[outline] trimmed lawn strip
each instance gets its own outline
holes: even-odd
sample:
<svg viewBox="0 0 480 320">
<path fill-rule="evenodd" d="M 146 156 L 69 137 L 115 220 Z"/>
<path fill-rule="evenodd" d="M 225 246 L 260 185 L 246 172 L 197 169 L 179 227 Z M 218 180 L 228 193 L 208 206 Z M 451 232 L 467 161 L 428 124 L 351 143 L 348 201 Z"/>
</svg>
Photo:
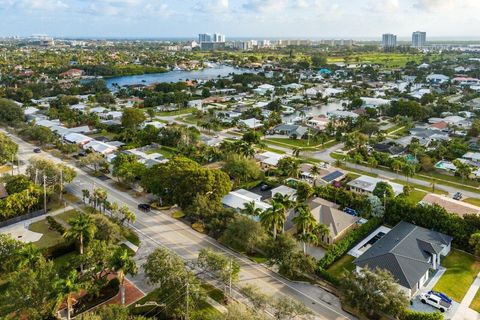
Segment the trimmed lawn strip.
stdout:
<svg viewBox="0 0 480 320">
<path fill-rule="evenodd" d="M 480 206 L 480 199 L 476 198 L 467 198 L 462 201 L 473 205 Z"/>
<path fill-rule="evenodd" d="M 356 258 L 345 253 L 345 255 L 329 267 L 326 271 L 332 276 L 338 279 L 341 279 L 343 274 L 345 270 L 349 271 L 353 271 L 355 268 L 355 264 L 354 266 L 353 262 Z"/>
<path fill-rule="evenodd" d="M 444 293 L 455 301 L 460 302 L 463 298 L 473 282 L 480 270 L 480 261 L 477 261 L 474 256 L 464 252 L 456 250 L 452 250 L 448 256 L 442 261 L 442 266 L 448 269 L 440 279 L 433 289 Z"/>
<path fill-rule="evenodd" d="M 408 195 L 407 200 L 414 204 L 416 204 L 422 200 L 427 194 L 428 193 L 420 190 L 413 190 L 409 196 Z"/>
<path fill-rule="evenodd" d="M 434 192 L 431 187 L 426 186 L 422 186 L 422 185 L 410 182 L 407 184 L 410 185 L 417 189 L 420 189 L 429 193 L 433 193 L 443 195 L 448 195 L 448 192 L 436 188 Z M 401 184 L 405 184 L 407 183 L 403 180 L 397 179 L 393 179 L 392 182 L 395 182 Z"/>
<path fill-rule="evenodd" d="M 63 237 L 57 231 L 51 230 L 49 225 L 45 219 L 38 221 L 33 223 L 29 225 L 28 229 L 31 231 L 43 234 L 41 238 L 37 241 L 33 243 L 40 248 L 48 248 L 59 244 L 64 241 Z"/>
<path fill-rule="evenodd" d="M 480 312 L 480 290 L 478 290 L 472 302 L 469 307 L 474 310 L 478 312 Z"/>
<path fill-rule="evenodd" d="M 158 116 L 172 116 L 188 114 L 192 113 L 197 108 L 184 108 L 186 109 L 182 109 L 174 111 L 160 111 L 155 114 Z"/>
<path fill-rule="evenodd" d="M 277 149 L 267 146 L 263 146 L 260 148 L 266 151 L 269 151 L 274 152 L 279 154 L 283 154 L 287 153 L 281 150 Z M 231 140 L 234 141 L 239 141 L 237 140 Z"/>
</svg>

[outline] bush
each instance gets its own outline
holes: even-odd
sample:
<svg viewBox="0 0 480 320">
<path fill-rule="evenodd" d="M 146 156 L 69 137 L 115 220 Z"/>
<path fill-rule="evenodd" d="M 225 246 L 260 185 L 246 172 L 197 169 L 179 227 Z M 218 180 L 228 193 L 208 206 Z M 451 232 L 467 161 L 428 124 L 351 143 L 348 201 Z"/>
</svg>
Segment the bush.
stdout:
<svg viewBox="0 0 480 320">
<path fill-rule="evenodd" d="M 327 251 L 325 255 L 322 259 L 318 261 L 317 268 L 321 270 L 325 270 L 326 269 L 341 257 L 354 245 L 366 236 L 375 229 L 381 224 L 381 220 L 378 218 L 371 218 L 369 221 L 349 233 L 343 238 L 330 247 Z"/>
<path fill-rule="evenodd" d="M 56 258 L 76 250 L 76 247 L 74 242 L 63 242 L 48 248 L 44 251 L 44 255 L 49 258 L 52 259 Z"/>
<path fill-rule="evenodd" d="M 64 234 L 66 230 L 65 229 L 59 222 L 55 220 L 55 218 L 51 216 L 47 216 L 46 218 L 47 222 L 51 228 L 57 232 L 62 235 Z"/>
<path fill-rule="evenodd" d="M 316 273 L 319 277 L 329 282 L 333 285 L 336 286 L 340 286 L 341 284 L 341 280 L 336 277 L 332 275 L 325 270 L 323 269 L 317 268 Z"/>
<path fill-rule="evenodd" d="M 407 309 L 406 309 L 403 314 L 400 318 L 402 320 L 443 320 L 444 318 L 442 314 L 438 312 L 432 313 L 414 311 Z"/>
</svg>

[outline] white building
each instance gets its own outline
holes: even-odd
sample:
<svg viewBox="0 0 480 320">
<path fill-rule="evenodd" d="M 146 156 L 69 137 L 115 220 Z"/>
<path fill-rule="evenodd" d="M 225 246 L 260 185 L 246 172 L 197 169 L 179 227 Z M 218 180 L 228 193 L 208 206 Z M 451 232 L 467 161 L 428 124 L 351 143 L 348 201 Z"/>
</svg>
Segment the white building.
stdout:
<svg viewBox="0 0 480 320">
<path fill-rule="evenodd" d="M 426 43 L 426 32 L 417 31 L 412 33 L 412 47 L 417 48 L 421 48 L 425 47 Z"/>
<path fill-rule="evenodd" d="M 393 34 L 383 34 L 382 37 L 382 47 L 385 48 L 395 48 L 397 44 L 397 36 Z"/>
</svg>

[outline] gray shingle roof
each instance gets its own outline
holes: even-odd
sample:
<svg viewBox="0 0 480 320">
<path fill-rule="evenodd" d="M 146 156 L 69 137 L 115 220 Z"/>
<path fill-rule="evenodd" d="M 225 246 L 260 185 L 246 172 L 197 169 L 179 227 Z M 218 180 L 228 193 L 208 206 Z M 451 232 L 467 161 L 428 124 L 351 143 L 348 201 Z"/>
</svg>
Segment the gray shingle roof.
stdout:
<svg viewBox="0 0 480 320">
<path fill-rule="evenodd" d="M 427 271 L 432 265 L 427 261 L 433 253 L 439 254 L 444 248 L 450 244 L 452 237 L 446 235 L 435 231 L 416 226 L 412 224 L 402 221 L 383 237 L 375 243 L 363 254 L 353 262 L 360 267 L 368 267 L 372 269 L 379 268 L 389 270 L 401 285 L 408 288 L 414 288 L 419 280 Z"/>
</svg>

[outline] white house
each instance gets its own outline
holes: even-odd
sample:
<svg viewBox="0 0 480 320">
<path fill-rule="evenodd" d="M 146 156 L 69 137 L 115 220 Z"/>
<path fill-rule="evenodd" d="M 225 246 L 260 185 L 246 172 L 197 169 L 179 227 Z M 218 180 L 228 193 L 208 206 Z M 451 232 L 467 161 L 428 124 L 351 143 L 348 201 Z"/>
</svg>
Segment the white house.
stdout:
<svg viewBox="0 0 480 320">
<path fill-rule="evenodd" d="M 263 123 L 259 120 L 255 118 L 249 118 L 251 119 L 239 120 L 239 125 L 243 125 L 250 129 L 257 129 L 263 127 Z"/>
<path fill-rule="evenodd" d="M 268 84 L 263 84 L 257 87 L 257 88 L 253 90 L 256 94 L 263 95 L 264 95 L 268 92 L 272 92 L 273 93 L 275 89 L 275 86 Z"/>
<path fill-rule="evenodd" d="M 403 185 L 398 184 L 390 181 L 384 180 L 377 178 L 363 175 L 354 180 L 347 183 L 347 184 L 352 191 L 359 193 L 372 193 L 379 182 L 385 182 L 389 184 L 392 188 L 395 195 L 396 196 L 403 192 Z"/>
<path fill-rule="evenodd" d="M 105 155 L 111 154 L 117 151 L 117 147 L 110 145 L 106 143 L 94 140 L 93 140 L 83 145 L 83 149 L 87 150 L 91 150 L 98 153 Z"/>
<path fill-rule="evenodd" d="M 264 210 L 271 208 L 271 205 L 262 201 L 261 200 L 261 196 L 257 194 L 251 192 L 244 189 L 237 189 L 239 190 L 232 191 L 222 198 L 221 202 L 225 206 L 239 211 L 245 208 L 245 204 L 253 202 L 255 205 L 255 207 Z"/>
<path fill-rule="evenodd" d="M 434 84 L 442 84 L 447 82 L 451 79 L 449 77 L 441 74 L 431 74 L 426 77 L 427 82 Z"/>
<path fill-rule="evenodd" d="M 64 136 L 64 140 L 69 143 L 80 145 L 84 145 L 93 140 L 95 140 L 94 139 L 85 135 L 77 133 L 70 133 Z"/>
</svg>

